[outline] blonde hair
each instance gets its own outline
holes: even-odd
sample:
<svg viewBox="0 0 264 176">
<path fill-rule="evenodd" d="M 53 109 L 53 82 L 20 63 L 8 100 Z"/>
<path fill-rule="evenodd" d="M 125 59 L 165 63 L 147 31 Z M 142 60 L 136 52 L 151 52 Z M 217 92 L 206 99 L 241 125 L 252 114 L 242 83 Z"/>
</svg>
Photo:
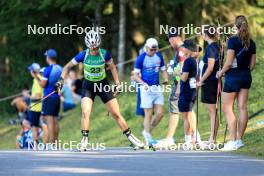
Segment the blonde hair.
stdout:
<svg viewBox="0 0 264 176">
<path fill-rule="evenodd" d="M 235 22 L 235 26 L 239 29 L 238 33 L 238 37 L 241 39 L 242 43 L 246 50 L 249 48 L 250 44 L 250 33 L 248 23 L 246 17 L 241 15 L 242 16 L 237 16 Z"/>
</svg>

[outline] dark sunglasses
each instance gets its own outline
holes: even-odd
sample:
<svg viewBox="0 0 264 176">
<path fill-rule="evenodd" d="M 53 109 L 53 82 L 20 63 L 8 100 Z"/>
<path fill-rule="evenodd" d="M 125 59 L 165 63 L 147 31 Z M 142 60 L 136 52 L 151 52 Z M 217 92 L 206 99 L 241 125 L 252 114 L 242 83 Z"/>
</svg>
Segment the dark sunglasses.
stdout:
<svg viewBox="0 0 264 176">
<path fill-rule="evenodd" d="M 148 49 L 152 52 L 154 52 L 158 50 L 155 48 L 151 48 L 153 49 Z"/>
<path fill-rule="evenodd" d="M 100 48 L 98 47 L 93 47 L 91 48 L 90 49 L 90 50 L 95 51 L 96 51 Z"/>
</svg>

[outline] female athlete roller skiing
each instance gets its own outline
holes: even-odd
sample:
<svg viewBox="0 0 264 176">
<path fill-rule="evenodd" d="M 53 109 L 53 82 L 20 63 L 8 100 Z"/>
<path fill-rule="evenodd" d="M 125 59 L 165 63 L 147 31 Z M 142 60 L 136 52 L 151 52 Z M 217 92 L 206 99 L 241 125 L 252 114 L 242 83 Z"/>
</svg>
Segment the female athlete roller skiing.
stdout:
<svg viewBox="0 0 264 176">
<path fill-rule="evenodd" d="M 110 86 L 106 78 L 107 77 L 105 68 L 107 65 L 110 69 L 114 80 L 118 88 L 120 85 L 117 69 L 109 52 L 104 49 L 100 48 L 101 39 L 99 33 L 91 29 L 86 35 L 84 39 L 87 49 L 83 51 L 78 54 L 68 63 L 67 63 L 62 72 L 61 79 L 57 84 L 58 87 L 61 88 L 63 84 L 63 80 L 70 69 L 74 66 L 80 63 L 83 63 L 84 79 L 82 87 L 82 97 L 81 104 L 82 112 L 81 129 L 82 137 L 80 149 L 81 151 L 85 151 L 88 143 L 89 129 L 90 120 L 89 120 L 92 107 L 95 97 L 99 96 L 106 106 L 108 110 L 112 115 L 115 120 L 121 129 L 133 146 L 139 148 L 143 148 L 144 144 L 131 133 L 131 131 L 122 115 L 121 114 L 119 109 L 119 105 L 112 91 L 105 91 L 108 89 L 98 89 L 98 87 Z"/>
</svg>

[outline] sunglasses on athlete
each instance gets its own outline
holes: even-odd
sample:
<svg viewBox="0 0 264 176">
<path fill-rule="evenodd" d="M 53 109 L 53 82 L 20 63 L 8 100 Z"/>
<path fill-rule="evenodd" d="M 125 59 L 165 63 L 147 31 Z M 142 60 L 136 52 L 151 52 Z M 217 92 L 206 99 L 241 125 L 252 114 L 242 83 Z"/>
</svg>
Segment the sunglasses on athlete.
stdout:
<svg viewBox="0 0 264 176">
<path fill-rule="evenodd" d="M 95 51 L 96 51 L 100 48 L 98 47 L 91 47 L 90 50 Z"/>
<path fill-rule="evenodd" d="M 157 51 L 157 48 L 151 48 L 149 49 L 152 53 L 153 52 Z"/>
</svg>

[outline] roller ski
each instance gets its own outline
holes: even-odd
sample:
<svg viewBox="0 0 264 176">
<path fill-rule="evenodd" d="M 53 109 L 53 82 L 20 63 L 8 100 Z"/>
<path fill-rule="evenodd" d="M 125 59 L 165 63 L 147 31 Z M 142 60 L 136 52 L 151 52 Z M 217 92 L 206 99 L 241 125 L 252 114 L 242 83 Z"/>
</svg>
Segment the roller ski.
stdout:
<svg viewBox="0 0 264 176">
<path fill-rule="evenodd" d="M 130 129 L 128 129 L 124 131 L 123 134 L 125 134 L 130 142 L 131 143 L 130 146 L 133 150 L 137 150 L 144 149 L 144 143 L 142 142 L 137 138 L 133 135 Z"/>
<path fill-rule="evenodd" d="M 81 132 L 83 137 L 80 144 L 80 148 L 77 148 L 76 152 L 83 152 L 87 151 L 88 148 L 87 148 L 89 141 L 88 137 L 89 131 L 87 130 L 82 130 Z"/>
</svg>

